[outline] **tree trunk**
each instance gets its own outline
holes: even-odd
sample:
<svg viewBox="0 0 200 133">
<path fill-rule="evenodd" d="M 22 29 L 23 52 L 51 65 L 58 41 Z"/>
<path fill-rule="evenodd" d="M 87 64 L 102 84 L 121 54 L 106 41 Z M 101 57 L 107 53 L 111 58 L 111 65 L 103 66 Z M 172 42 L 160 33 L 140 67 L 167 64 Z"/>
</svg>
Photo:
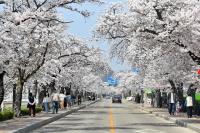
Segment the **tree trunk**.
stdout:
<svg viewBox="0 0 200 133">
<path fill-rule="evenodd" d="M 47 89 L 49 87 L 45 85 L 42 85 L 41 89 L 38 89 L 38 105 L 41 106 L 42 106 L 43 102 L 43 98 L 45 97 L 45 94 L 49 93 Z"/>
<path fill-rule="evenodd" d="M 13 84 L 13 98 L 12 107 L 12 111 L 15 112 L 15 108 L 14 110 L 15 107 L 14 105 L 16 98 L 16 84 Z"/>
<path fill-rule="evenodd" d="M 39 101 L 41 101 L 40 92 L 41 94 L 41 90 L 42 89 L 38 88 L 38 104 L 39 106 L 43 104 Z"/>
<path fill-rule="evenodd" d="M 178 101 L 182 103 L 184 99 L 183 94 L 183 83 L 179 84 L 179 86 L 177 88 L 177 93 Z"/>
<path fill-rule="evenodd" d="M 0 106 L 3 101 L 4 97 L 4 84 L 3 80 L 4 78 L 5 72 L 4 70 L 1 74 L 0 72 Z"/>
<path fill-rule="evenodd" d="M 32 93 L 33 91 L 33 96 L 36 97 L 38 89 L 38 83 L 36 79 L 34 82 L 33 90 Z"/>
<path fill-rule="evenodd" d="M 174 82 L 172 81 L 174 80 L 169 80 L 171 79 L 168 80 L 171 86 L 173 91 L 176 93 L 176 87 Z"/>
<path fill-rule="evenodd" d="M 43 102 L 43 97 L 44 99 L 45 95 L 46 92 L 44 90 L 39 92 L 38 101 L 38 105 L 41 106 L 42 106 Z"/>
<path fill-rule="evenodd" d="M 14 103 L 14 113 L 15 117 L 19 117 L 21 112 L 21 108 L 22 94 L 24 83 L 24 82 L 19 80 L 17 84 L 16 85 L 16 92 L 15 97 L 16 95 Z"/>
<path fill-rule="evenodd" d="M 48 90 L 50 96 L 56 89 L 55 86 L 55 80 L 53 80 L 50 84 Z"/>
<path fill-rule="evenodd" d="M 70 87 L 65 87 L 65 95 L 70 95 L 71 90 Z"/>
</svg>

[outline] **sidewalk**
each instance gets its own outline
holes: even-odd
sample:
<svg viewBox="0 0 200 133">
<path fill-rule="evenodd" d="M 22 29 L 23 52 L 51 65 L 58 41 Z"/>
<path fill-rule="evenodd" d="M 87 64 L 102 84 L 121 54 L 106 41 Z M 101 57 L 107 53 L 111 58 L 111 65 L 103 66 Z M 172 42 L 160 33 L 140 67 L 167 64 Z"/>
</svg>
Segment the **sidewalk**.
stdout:
<svg viewBox="0 0 200 133">
<path fill-rule="evenodd" d="M 83 102 L 81 106 L 78 106 L 76 105 L 70 109 L 60 110 L 59 109 L 58 114 L 47 113 L 43 112 L 36 114 L 36 117 L 32 117 L 26 116 L 20 118 L 16 118 L 9 120 L 1 122 L 0 127 L 0 133 L 26 133 L 32 130 L 40 127 L 47 124 L 57 120 L 64 117 L 65 116 L 72 113 L 84 108 L 98 101 L 98 100 L 96 101 L 89 101 Z"/>
<path fill-rule="evenodd" d="M 196 116 L 193 116 L 193 118 L 187 118 L 187 114 L 185 113 L 180 113 L 173 115 L 175 116 L 170 116 L 168 112 L 168 109 L 166 108 L 156 108 L 148 107 L 144 105 L 143 107 L 142 104 L 138 104 L 134 103 L 135 105 L 139 105 L 140 109 L 145 112 L 148 113 L 150 113 L 158 117 L 160 117 L 175 123 L 180 126 L 186 127 L 195 131 L 199 133 L 200 133 L 200 118 Z"/>
</svg>

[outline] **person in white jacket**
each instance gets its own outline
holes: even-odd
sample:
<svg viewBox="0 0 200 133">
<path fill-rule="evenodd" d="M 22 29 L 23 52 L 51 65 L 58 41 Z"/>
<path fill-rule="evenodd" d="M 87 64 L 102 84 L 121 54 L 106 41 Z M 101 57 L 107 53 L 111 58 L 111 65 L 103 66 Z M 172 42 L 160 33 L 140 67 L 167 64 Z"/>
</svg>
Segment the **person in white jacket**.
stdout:
<svg viewBox="0 0 200 133">
<path fill-rule="evenodd" d="M 49 111 L 49 103 L 50 101 L 49 94 L 45 94 L 45 97 L 43 99 L 43 105 L 46 113 L 50 112 Z"/>
<path fill-rule="evenodd" d="M 189 95 L 186 97 L 186 101 L 187 113 L 188 118 L 192 118 L 192 112 L 193 104 L 193 100 L 191 95 Z"/>
</svg>

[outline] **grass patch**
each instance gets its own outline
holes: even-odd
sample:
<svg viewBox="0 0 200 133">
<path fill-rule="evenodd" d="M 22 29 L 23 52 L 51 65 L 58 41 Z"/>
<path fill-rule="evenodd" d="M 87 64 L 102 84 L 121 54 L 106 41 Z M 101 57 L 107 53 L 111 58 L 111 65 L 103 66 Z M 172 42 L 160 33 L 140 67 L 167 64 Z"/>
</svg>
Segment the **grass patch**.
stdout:
<svg viewBox="0 0 200 133">
<path fill-rule="evenodd" d="M 13 111 L 9 110 L 4 110 L 6 111 L 0 112 L 0 121 L 9 120 L 7 119 L 12 119 L 14 114 Z"/>
<path fill-rule="evenodd" d="M 29 109 L 25 107 L 22 107 L 21 110 L 21 114 L 22 116 L 29 115 Z M 36 106 L 36 110 L 35 108 L 36 113 L 38 113 L 42 111 L 42 107 Z"/>
<path fill-rule="evenodd" d="M 14 114 L 11 107 L 8 107 L 3 110 L 5 111 L 0 112 L 0 121 L 3 121 L 8 120 L 13 118 Z M 26 106 L 22 106 L 21 109 L 21 115 L 24 116 L 29 115 L 29 110 Z M 42 111 L 42 107 L 38 106 L 36 106 L 36 113 L 38 113 Z"/>
</svg>

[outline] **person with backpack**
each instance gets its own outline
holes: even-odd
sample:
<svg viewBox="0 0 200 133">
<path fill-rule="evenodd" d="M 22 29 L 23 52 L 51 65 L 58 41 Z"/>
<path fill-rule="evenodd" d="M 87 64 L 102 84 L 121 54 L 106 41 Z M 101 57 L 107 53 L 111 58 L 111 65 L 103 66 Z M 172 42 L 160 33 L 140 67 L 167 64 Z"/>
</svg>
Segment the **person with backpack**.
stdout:
<svg viewBox="0 0 200 133">
<path fill-rule="evenodd" d="M 36 102 L 35 97 L 31 94 L 33 93 L 29 93 L 28 102 L 27 106 L 29 109 L 29 115 L 30 117 L 33 113 L 33 117 L 35 117 L 35 106 Z"/>
</svg>

